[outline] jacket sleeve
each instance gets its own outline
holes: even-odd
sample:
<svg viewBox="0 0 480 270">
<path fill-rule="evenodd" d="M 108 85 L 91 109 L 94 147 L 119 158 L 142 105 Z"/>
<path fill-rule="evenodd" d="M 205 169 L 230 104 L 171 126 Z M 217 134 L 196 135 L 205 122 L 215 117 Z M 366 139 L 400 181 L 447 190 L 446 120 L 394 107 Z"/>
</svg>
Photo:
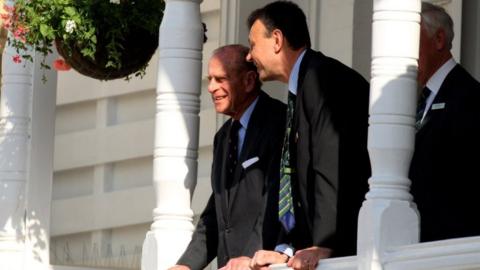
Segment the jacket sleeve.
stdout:
<svg viewBox="0 0 480 270">
<path fill-rule="evenodd" d="M 340 140 L 339 134 L 334 122 L 333 107 L 336 105 L 325 102 L 331 97 L 326 97 L 321 88 L 325 87 L 318 79 L 321 75 L 313 71 L 305 78 L 305 82 L 309 84 L 311 89 L 321 89 L 318 91 L 306 91 L 304 97 L 305 111 L 310 127 L 309 141 L 310 149 L 306 150 L 311 158 L 311 172 L 309 172 L 307 177 L 311 179 L 307 181 L 307 192 L 314 192 L 308 196 L 312 230 L 312 242 L 314 246 L 330 248 L 334 248 L 337 225 L 337 209 L 339 178 L 339 162 Z"/>
<path fill-rule="evenodd" d="M 200 270 L 204 268 L 216 257 L 217 253 L 218 234 L 215 204 L 214 196 L 213 193 L 210 197 L 206 207 L 202 213 L 191 240 L 186 250 L 177 263 L 179 265 L 184 265 L 189 266 L 193 270 Z"/>
<path fill-rule="evenodd" d="M 312 164 L 314 176 L 314 201 L 313 222 L 312 226 L 313 232 L 313 244 L 317 246 L 333 248 L 336 231 L 337 221 L 338 182 L 339 150 L 339 136 L 332 123 L 331 114 L 325 106 L 322 106 L 319 111 L 314 113 L 312 120 L 311 146 Z"/>
</svg>

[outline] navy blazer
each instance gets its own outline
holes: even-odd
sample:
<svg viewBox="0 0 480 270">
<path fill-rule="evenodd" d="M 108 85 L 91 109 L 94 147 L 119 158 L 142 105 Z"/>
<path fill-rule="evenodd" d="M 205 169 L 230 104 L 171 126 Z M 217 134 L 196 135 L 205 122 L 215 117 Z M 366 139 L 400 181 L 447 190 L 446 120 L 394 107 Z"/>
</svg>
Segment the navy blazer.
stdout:
<svg viewBox="0 0 480 270">
<path fill-rule="evenodd" d="M 440 88 L 416 135 L 415 148 L 411 164 L 409 177 L 412 181 L 411 191 L 421 216 L 420 222 L 421 226 L 420 235 L 421 241 L 432 241 L 460 237 L 480 235 L 480 220 L 476 217 L 480 203 L 480 179 L 479 175 L 480 131 L 480 84 L 464 69 L 460 65 L 456 65 L 452 71 L 448 74 Z"/>
<path fill-rule="evenodd" d="M 225 165 L 228 146 L 227 141 L 231 120 L 227 121 L 220 129 L 215 136 L 214 143 L 211 184 L 213 192 L 204 211 L 201 216 L 188 248 L 177 263 L 188 266 L 194 270 L 200 270 L 207 266 L 210 261 L 216 257 L 219 268 L 225 265 L 229 259 L 241 256 L 247 256 L 252 257 L 257 249 L 274 249 L 279 232 L 278 209 L 279 161 L 284 134 L 286 107 L 283 103 L 270 97 L 262 91 L 253 111 L 248 125 L 244 143 L 234 174 L 232 186 L 229 191 L 225 185 L 226 169 Z M 257 161 L 245 168 L 241 164 L 252 158 Z"/>
</svg>

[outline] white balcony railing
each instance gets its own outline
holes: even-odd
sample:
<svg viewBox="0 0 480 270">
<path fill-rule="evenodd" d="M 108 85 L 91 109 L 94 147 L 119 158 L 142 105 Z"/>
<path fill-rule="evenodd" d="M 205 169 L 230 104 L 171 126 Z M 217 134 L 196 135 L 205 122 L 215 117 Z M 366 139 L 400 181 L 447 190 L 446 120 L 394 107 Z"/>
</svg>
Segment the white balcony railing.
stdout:
<svg viewBox="0 0 480 270">
<path fill-rule="evenodd" d="M 401 246 L 386 251 L 380 264 L 383 270 L 454 270 L 467 270 L 480 269 L 480 237 L 475 237 L 463 238 Z M 357 270 L 359 260 L 363 259 L 354 256 L 350 257 L 336 258 L 322 260 L 318 265 L 316 270 Z M 273 270 L 283 270 L 292 269 L 283 264 L 278 264 L 270 267 Z"/>
</svg>

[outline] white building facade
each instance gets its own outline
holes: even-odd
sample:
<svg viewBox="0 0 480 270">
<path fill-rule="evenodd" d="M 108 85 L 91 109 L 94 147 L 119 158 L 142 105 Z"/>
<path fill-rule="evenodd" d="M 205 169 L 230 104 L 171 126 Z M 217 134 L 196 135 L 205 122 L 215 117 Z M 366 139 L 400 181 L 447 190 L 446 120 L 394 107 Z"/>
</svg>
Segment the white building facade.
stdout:
<svg viewBox="0 0 480 270">
<path fill-rule="evenodd" d="M 31 124 L 24 134 L 25 139 L 32 138 L 28 160 L 21 170 L 26 173 L 13 182 L 29 185 L 27 197 L 38 210 L 40 223 L 38 231 L 42 232 L 42 242 L 31 245 L 31 250 L 39 250 L 36 260 L 48 265 L 41 269 L 74 270 L 111 269 L 140 269 L 142 258 L 142 247 L 153 222 L 152 212 L 158 205 L 154 184 L 154 164 L 157 76 L 159 53 L 153 56 L 144 79 L 133 78 L 128 82 L 121 80 L 102 82 L 81 75 L 73 71 L 48 74 L 50 80 L 46 86 L 40 86 L 38 78 L 30 95 L 38 101 L 38 92 L 44 88 L 51 89 L 44 102 L 56 100 L 54 130 L 52 121 L 39 117 L 42 113 L 54 114 L 43 107 L 38 112 L 24 111 Z M 215 113 L 206 86 L 206 67 L 212 51 L 219 46 L 234 43 L 247 45 L 248 31 L 245 21 L 251 11 L 264 5 L 271 0 L 203 0 L 200 4 L 201 20 L 206 24 L 208 41 L 203 46 L 203 59 L 200 97 L 197 178 L 191 204 L 195 222 L 203 209 L 210 194 L 210 171 L 212 159 L 212 146 L 214 134 L 226 118 Z M 356 69 L 368 80 L 371 76 L 372 36 L 372 19 L 374 7 L 382 0 L 294 0 L 306 13 L 312 39 L 312 47 Z M 480 239 L 464 239 L 439 245 L 431 244 L 398 248 L 390 257 L 394 269 L 460 269 L 480 269 L 480 263 L 467 256 L 461 259 L 462 254 L 480 254 Z M 455 25 L 454 56 L 480 81 L 480 3 L 476 0 L 437 0 L 432 2 L 445 6 L 454 19 Z M 327 260 L 320 269 L 356 269 L 362 258 L 351 258 Z M 34 122 L 53 127 L 51 133 L 42 133 L 42 148 L 35 150 L 34 141 L 37 130 Z M 264 86 L 271 95 L 283 100 L 286 94 L 284 84 L 270 83 Z M 3 65 L 2 104 L 5 99 L 4 85 L 8 85 L 8 73 Z M 52 164 L 39 163 L 43 155 L 48 156 L 49 150 L 53 156 Z M 36 174 L 48 179 L 46 186 L 31 180 Z M 38 69 L 32 66 L 25 76 L 35 76 Z M 377 265 L 365 269 L 383 269 L 381 262 Z M 0 174 L 6 179 L 13 178 L 3 170 Z M 421 268 L 422 263 L 427 264 L 430 259 L 430 268 Z M 46 205 L 46 199 L 34 197 L 51 196 Z M 54 131 L 54 141 L 47 140 Z M 5 267 L 0 263 L 0 270 L 11 270 Z M 2 185 L 11 183 L 0 178 Z M 42 165 L 52 169 L 35 168 Z M 373 255 L 366 252 L 362 256 L 368 257 Z M 452 266 L 446 261 L 459 263 Z M 35 100 L 28 105 L 35 107 Z M 210 269 L 217 269 L 213 262 Z M 3 238 L 0 232 L 0 244 Z M 464 262 L 464 268 L 458 267 Z"/>
</svg>

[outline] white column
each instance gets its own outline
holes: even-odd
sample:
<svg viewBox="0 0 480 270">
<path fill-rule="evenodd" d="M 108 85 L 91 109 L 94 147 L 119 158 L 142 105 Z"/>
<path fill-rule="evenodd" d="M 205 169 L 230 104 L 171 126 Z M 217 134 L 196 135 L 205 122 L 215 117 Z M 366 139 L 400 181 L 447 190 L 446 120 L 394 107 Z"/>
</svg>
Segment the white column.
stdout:
<svg viewBox="0 0 480 270">
<path fill-rule="evenodd" d="M 418 212 L 409 192 L 410 182 L 408 175 L 409 166 L 413 152 L 415 131 L 414 126 L 414 115 L 416 103 L 416 80 L 419 43 L 419 29 L 421 0 L 374 0 L 373 12 L 372 76 L 370 94 L 370 110 L 368 146 L 372 167 L 372 176 L 369 181 L 370 185 L 370 190 L 360 212 L 359 220 L 358 251 L 359 269 L 367 270 L 376 269 L 384 269 L 384 260 L 389 248 L 400 245 L 417 243 L 419 234 L 419 221 Z"/>
<path fill-rule="evenodd" d="M 160 27 L 159 60 L 157 83 L 157 103 L 154 158 L 154 177 L 153 182 L 156 195 L 156 207 L 153 212 L 153 223 L 144 242 L 142 254 L 142 270 L 154 270 L 165 269 L 175 264 L 189 243 L 194 227 L 192 222 L 193 213 L 190 207 L 190 200 L 196 183 L 198 147 L 201 75 L 203 32 L 200 16 L 200 6 L 201 0 L 166 0 L 166 7 L 162 23 Z"/>
<path fill-rule="evenodd" d="M 33 76 L 32 94 L 31 135 L 28 157 L 29 159 L 27 179 L 26 211 L 25 215 L 26 219 L 26 258 L 27 264 L 25 269 L 32 270 L 45 269 L 49 266 L 50 246 L 50 213 L 52 197 L 53 165 L 53 157 L 54 145 L 57 74 L 55 70 L 45 70 L 40 68 L 41 55 L 37 54 L 32 76 Z M 52 54 L 46 59 L 47 63 L 51 63 L 58 54 Z M 42 78 L 45 75 L 47 81 L 43 83 Z"/>
<path fill-rule="evenodd" d="M 0 269 L 18 270 L 25 269 L 25 240 L 26 196 L 29 147 L 31 132 L 30 123 L 31 117 L 32 83 L 32 74 L 33 64 L 26 62 L 17 65 L 11 59 L 16 53 L 14 48 L 7 46 L 3 52 L 2 63 L 2 82 L 0 112 Z"/>
</svg>

